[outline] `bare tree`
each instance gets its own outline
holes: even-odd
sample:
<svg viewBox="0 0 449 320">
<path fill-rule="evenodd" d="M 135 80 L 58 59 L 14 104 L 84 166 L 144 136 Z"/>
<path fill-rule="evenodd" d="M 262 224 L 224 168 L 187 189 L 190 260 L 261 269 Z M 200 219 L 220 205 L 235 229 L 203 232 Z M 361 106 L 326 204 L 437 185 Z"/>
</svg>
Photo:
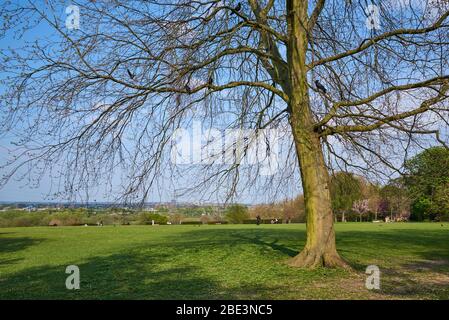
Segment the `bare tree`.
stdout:
<svg viewBox="0 0 449 320">
<path fill-rule="evenodd" d="M 299 165 L 307 217 L 307 240 L 304 250 L 290 261 L 292 265 L 302 267 L 331 266 L 348 266 L 337 254 L 329 188 L 329 170 L 335 167 L 367 173 L 388 174 L 400 171 L 402 160 L 415 149 L 436 142 L 447 144 L 448 106 L 448 1 L 432 1 L 250 0 L 243 2 L 220 0 L 189 1 L 185 0 L 72 1 L 71 14 L 81 13 L 80 30 L 70 30 L 61 16 L 64 1 L 49 0 L 39 5 L 33 1 L 14 3 L 2 2 L 1 9 L 3 35 L 20 35 L 52 29 L 52 34 L 32 35 L 40 39 L 22 43 L 19 48 L 1 51 L 1 65 L 3 89 L 1 100 L 3 131 L 14 132 L 18 138 L 12 159 L 5 166 L 4 183 L 25 167 L 33 168 L 25 176 L 33 182 L 46 172 L 55 172 L 64 193 L 73 194 L 99 183 L 122 167 L 123 189 L 117 191 L 126 199 L 137 196 L 145 200 L 165 166 L 177 171 L 167 157 L 171 137 L 178 128 L 198 117 L 205 122 L 225 128 L 251 128 L 257 132 L 265 128 L 283 128 L 292 141 L 281 174 L 275 179 L 265 179 L 265 183 L 288 187 L 287 179 L 294 177 L 295 163 Z M 194 175 L 195 188 L 206 185 L 214 192 L 226 188 L 229 195 L 239 192 L 241 182 L 248 187 L 256 185 L 252 179 L 242 179 L 243 173 L 258 178 L 258 168 L 243 169 L 235 155 L 233 163 L 201 166 L 203 175 Z"/>
</svg>

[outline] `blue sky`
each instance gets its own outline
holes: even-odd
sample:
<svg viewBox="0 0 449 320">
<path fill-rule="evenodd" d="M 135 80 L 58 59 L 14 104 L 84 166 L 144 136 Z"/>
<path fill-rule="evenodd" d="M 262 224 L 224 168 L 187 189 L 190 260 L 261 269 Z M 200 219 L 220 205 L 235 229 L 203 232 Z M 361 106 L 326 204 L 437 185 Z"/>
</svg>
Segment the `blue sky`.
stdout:
<svg viewBox="0 0 449 320">
<path fill-rule="evenodd" d="M 41 180 L 40 185 L 36 188 L 29 187 L 25 181 L 12 180 L 4 187 L 0 189 L 0 201 L 41 201 L 46 200 L 46 196 L 51 189 L 51 179 L 44 176 Z M 32 30 L 32 32 L 27 33 L 24 39 L 18 39 L 14 38 L 14 34 L 9 34 L 4 38 L 0 38 L 0 51 L 9 47 L 18 48 L 25 41 L 31 41 L 36 38 L 52 34 L 52 30 L 48 27 L 44 25 L 40 25 L 39 27 Z M 165 183 L 160 188 L 155 190 L 151 200 L 170 201 L 173 195 L 173 191 L 174 186 L 169 183 Z M 0 136 L 0 164 L 8 159 L 7 151 L 11 144 L 12 135 Z M 108 200 L 104 195 L 106 193 L 102 190 L 92 190 L 91 200 L 103 201 Z M 66 15 L 64 11 L 65 6 L 61 6 L 61 12 L 56 12 L 55 15 L 60 16 L 62 20 Z M 252 197 L 243 195 L 241 199 L 244 202 L 249 202 Z M 180 200 L 195 200 L 195 198 L 179 199 Z M 292 188 L 292 192 L 298 192 L 297 188 Z M 0 85 L 0 92 L 6 89 Z M 0 79 L 4 76 L 0 72 Z M 262 194 L 259 196 L 263 199 L 264 195 Z M 71 2 L 66 1 L 67 5 Z M 43 4 L 43 0 L 39 1 Z"/>
<path fill-rule="evenodd" d="M 0 189 L 0 201 L 44 201 L 48 200 L 47 195 L 51 189 L 50 187 L 51 181 L 48 176 L 42 178 L 40 185 L 37 187 L 28 186 L 25 181 L 19 181 L 16 179 L 12 179 L 7 185 Z M 27 42 L 31 42 L 45 35 L 52 35 L 53 31 L 48 25 L 41 23 L 40 25 L 23 35 L 25 36 L 19 38 L 15 32 L 10 32 L 4 37 L 0 38 L 0 51 L 10 48 L 19 48 Z M 0 135 L 0 164 L 4 163 L 9 158 L 8 151 L 11 147 L 11 142 L 14 136 L 10 133 L 5 135 Z M 60 14 L 63 19 L 66 15 L 64 9 L 62 6 Z M 5 89 L 1 83 L 0 86 L 0 93 Z M 0 71 L 0 80 L 4 75 Z M 100 201 L 105 199 L 101 197 L 98 197 Z M 45 1 L 40 0 L 36 2 L 41 3 Z M 66 1 L 68 5 L 71 1 Z M 0 174 L 4 173 L 0 169 Z"/>
<path fill-rule="evenodd" d="M 19 180 L 13 177 L 6 186 L 0 189 L 0 201 L 45 201 L 49 199 L 47 196 L 52 190 L 52 180 L 48 175 L 41 178 L 39 185 L 32 187 L 27 184 L 26 180 Z M 5 37 L 0 39 L 0 50 L 11 48 L 20 48 L 26 42 L 31 42 L 42 37 L 49 37 L 51 40 L 52 29 L 44 24 L 40 24 L 38 28 L 35 28 L 30 31 L 22 38 L 16 38 L 14 33 L 10 33 Z M 164 183 L 153 191 L 150 201 L 170 201 L 173 197 L 173 190 L 177 187 L 168 182 Z M 11 148 L 11 142 L 13 139 L 13 134 L 0 135 L 0 164 L 6 162 L 10 157 L 7 150 Z M 91 190 L 90 196 L 90 201 L 107 201 L 112 199 L 107 197 L 107 191 L 103 190 Z M 250 202 L 255 198 L 249 195 L 242 195 L 239 201 Z M 179 197 L 178 201 L 196 201 L 195 197 Z M 66 15 L 64 11 L 65 7 L 61 6 L 61 19 L 64 19 Z M 267 195 L 262 193 L 259 197 L 263 200 Z M 292 196 L 296 193 L 295 188 L 292 188 Z M 211 199 L 210 201 L 219 201 L 219 199 Z M 0 86 L 0 91 L 6 89 Z M 118 178 L 114 183 L 119 184 Z M 5 75 L 0 74 L 0 79 Z M 58 16 L 59 12 L 54 14 Z M 16 175 L 19 176 L 21 172 Z"/>
</svg>

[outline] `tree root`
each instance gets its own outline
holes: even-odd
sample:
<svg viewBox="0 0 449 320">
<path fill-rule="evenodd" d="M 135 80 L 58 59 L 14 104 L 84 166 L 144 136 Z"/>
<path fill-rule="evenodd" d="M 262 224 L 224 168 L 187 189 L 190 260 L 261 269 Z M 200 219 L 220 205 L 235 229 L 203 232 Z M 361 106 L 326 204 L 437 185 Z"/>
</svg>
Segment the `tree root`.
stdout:
<svg viewBox="0 0 449 320">
<path fill-rule="evenodd" d="M 343 259 L 339 256 L 337 252 L 332 253 L 324 252 L 313 250 L 304 249 L 301 253 L 291 259 L 288 263 L 290 266 L 302 268 L 312 269 L 321 267 L 334 268 L 342 268 L 348 270 L 352 270 L 349 264 Z"/>
</svg>

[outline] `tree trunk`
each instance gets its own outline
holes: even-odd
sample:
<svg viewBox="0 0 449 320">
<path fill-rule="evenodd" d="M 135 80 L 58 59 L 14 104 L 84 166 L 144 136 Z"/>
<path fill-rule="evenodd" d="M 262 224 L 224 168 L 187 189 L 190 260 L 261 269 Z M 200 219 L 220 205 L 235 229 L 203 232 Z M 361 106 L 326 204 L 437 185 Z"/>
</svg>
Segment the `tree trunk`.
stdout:
<svg viewBox="0 0 449 320">
<path fill-rule="evenodd" d="M 307 221 L 307 239 L 306 244 L 302 252 L 291 260 L 290 264 L 294 266 L 314 268 L 315 267 L 349 267 L 346 263 L 338 254 L 336 248 L 334 226 L 334 219 L 331 204 L 331 200 L 329 188 L 329 178 L 327 168 L 325 165 L 320 141 L 317 135 L 313 134 L 305 136 L 295 134 L 296 149 L 299 160 L 304 196 Z"/>
<path fill-rule="evenodd" d="M 306 54 L 308 43 L 306 26 L 308 21 L 307 8 L 307 1 L 299 0 L 287 0 L 289 44 L 287 51 L 289 69 L 290 97 L 289 108 L 291 112 L 290 123 L 292 130 L 301 173 L 307 221 L 307 239 L 306 244 L 302 252 L 290 261 L 291 266 L 312 268 L 319 267 L 349 267 L 346 263 L 337 253 L 335 240 L 334 223 L 329 186 L 329 176 L 325 162 L 319 135 L 314 129 L 314 122 L 310 106 L 308 91 L 306 60 Z"/>
</svg>

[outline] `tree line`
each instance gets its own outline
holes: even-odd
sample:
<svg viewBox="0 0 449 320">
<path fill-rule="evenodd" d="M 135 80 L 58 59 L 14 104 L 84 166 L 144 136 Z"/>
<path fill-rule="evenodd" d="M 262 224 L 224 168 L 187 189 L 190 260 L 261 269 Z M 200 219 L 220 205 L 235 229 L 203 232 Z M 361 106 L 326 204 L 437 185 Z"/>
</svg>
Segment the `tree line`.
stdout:
<svg viewBox="0 0 449 320">
<path fill-rule="evenodd" d="M 383 184 L 371 181 L 367 178 L 348 172 L 335 172 L 330 175 L 330 189 L 334 213 L 336 221 L 371 221 L 380 220 L 403 221 L 449 221 L 449 150 L 444 147 L 433 147 L 423 151 L 404 163 L 404 174 Z M 250 214 L 254 219 L 258 214 L 263 218 L 275 218 L 297 222 L 305 222 L 306 218 L 304 200 L 302 193 L 295 198 L 282 201 L 277 203 L 258 205 L 250 209 Z"/>
</svg>

